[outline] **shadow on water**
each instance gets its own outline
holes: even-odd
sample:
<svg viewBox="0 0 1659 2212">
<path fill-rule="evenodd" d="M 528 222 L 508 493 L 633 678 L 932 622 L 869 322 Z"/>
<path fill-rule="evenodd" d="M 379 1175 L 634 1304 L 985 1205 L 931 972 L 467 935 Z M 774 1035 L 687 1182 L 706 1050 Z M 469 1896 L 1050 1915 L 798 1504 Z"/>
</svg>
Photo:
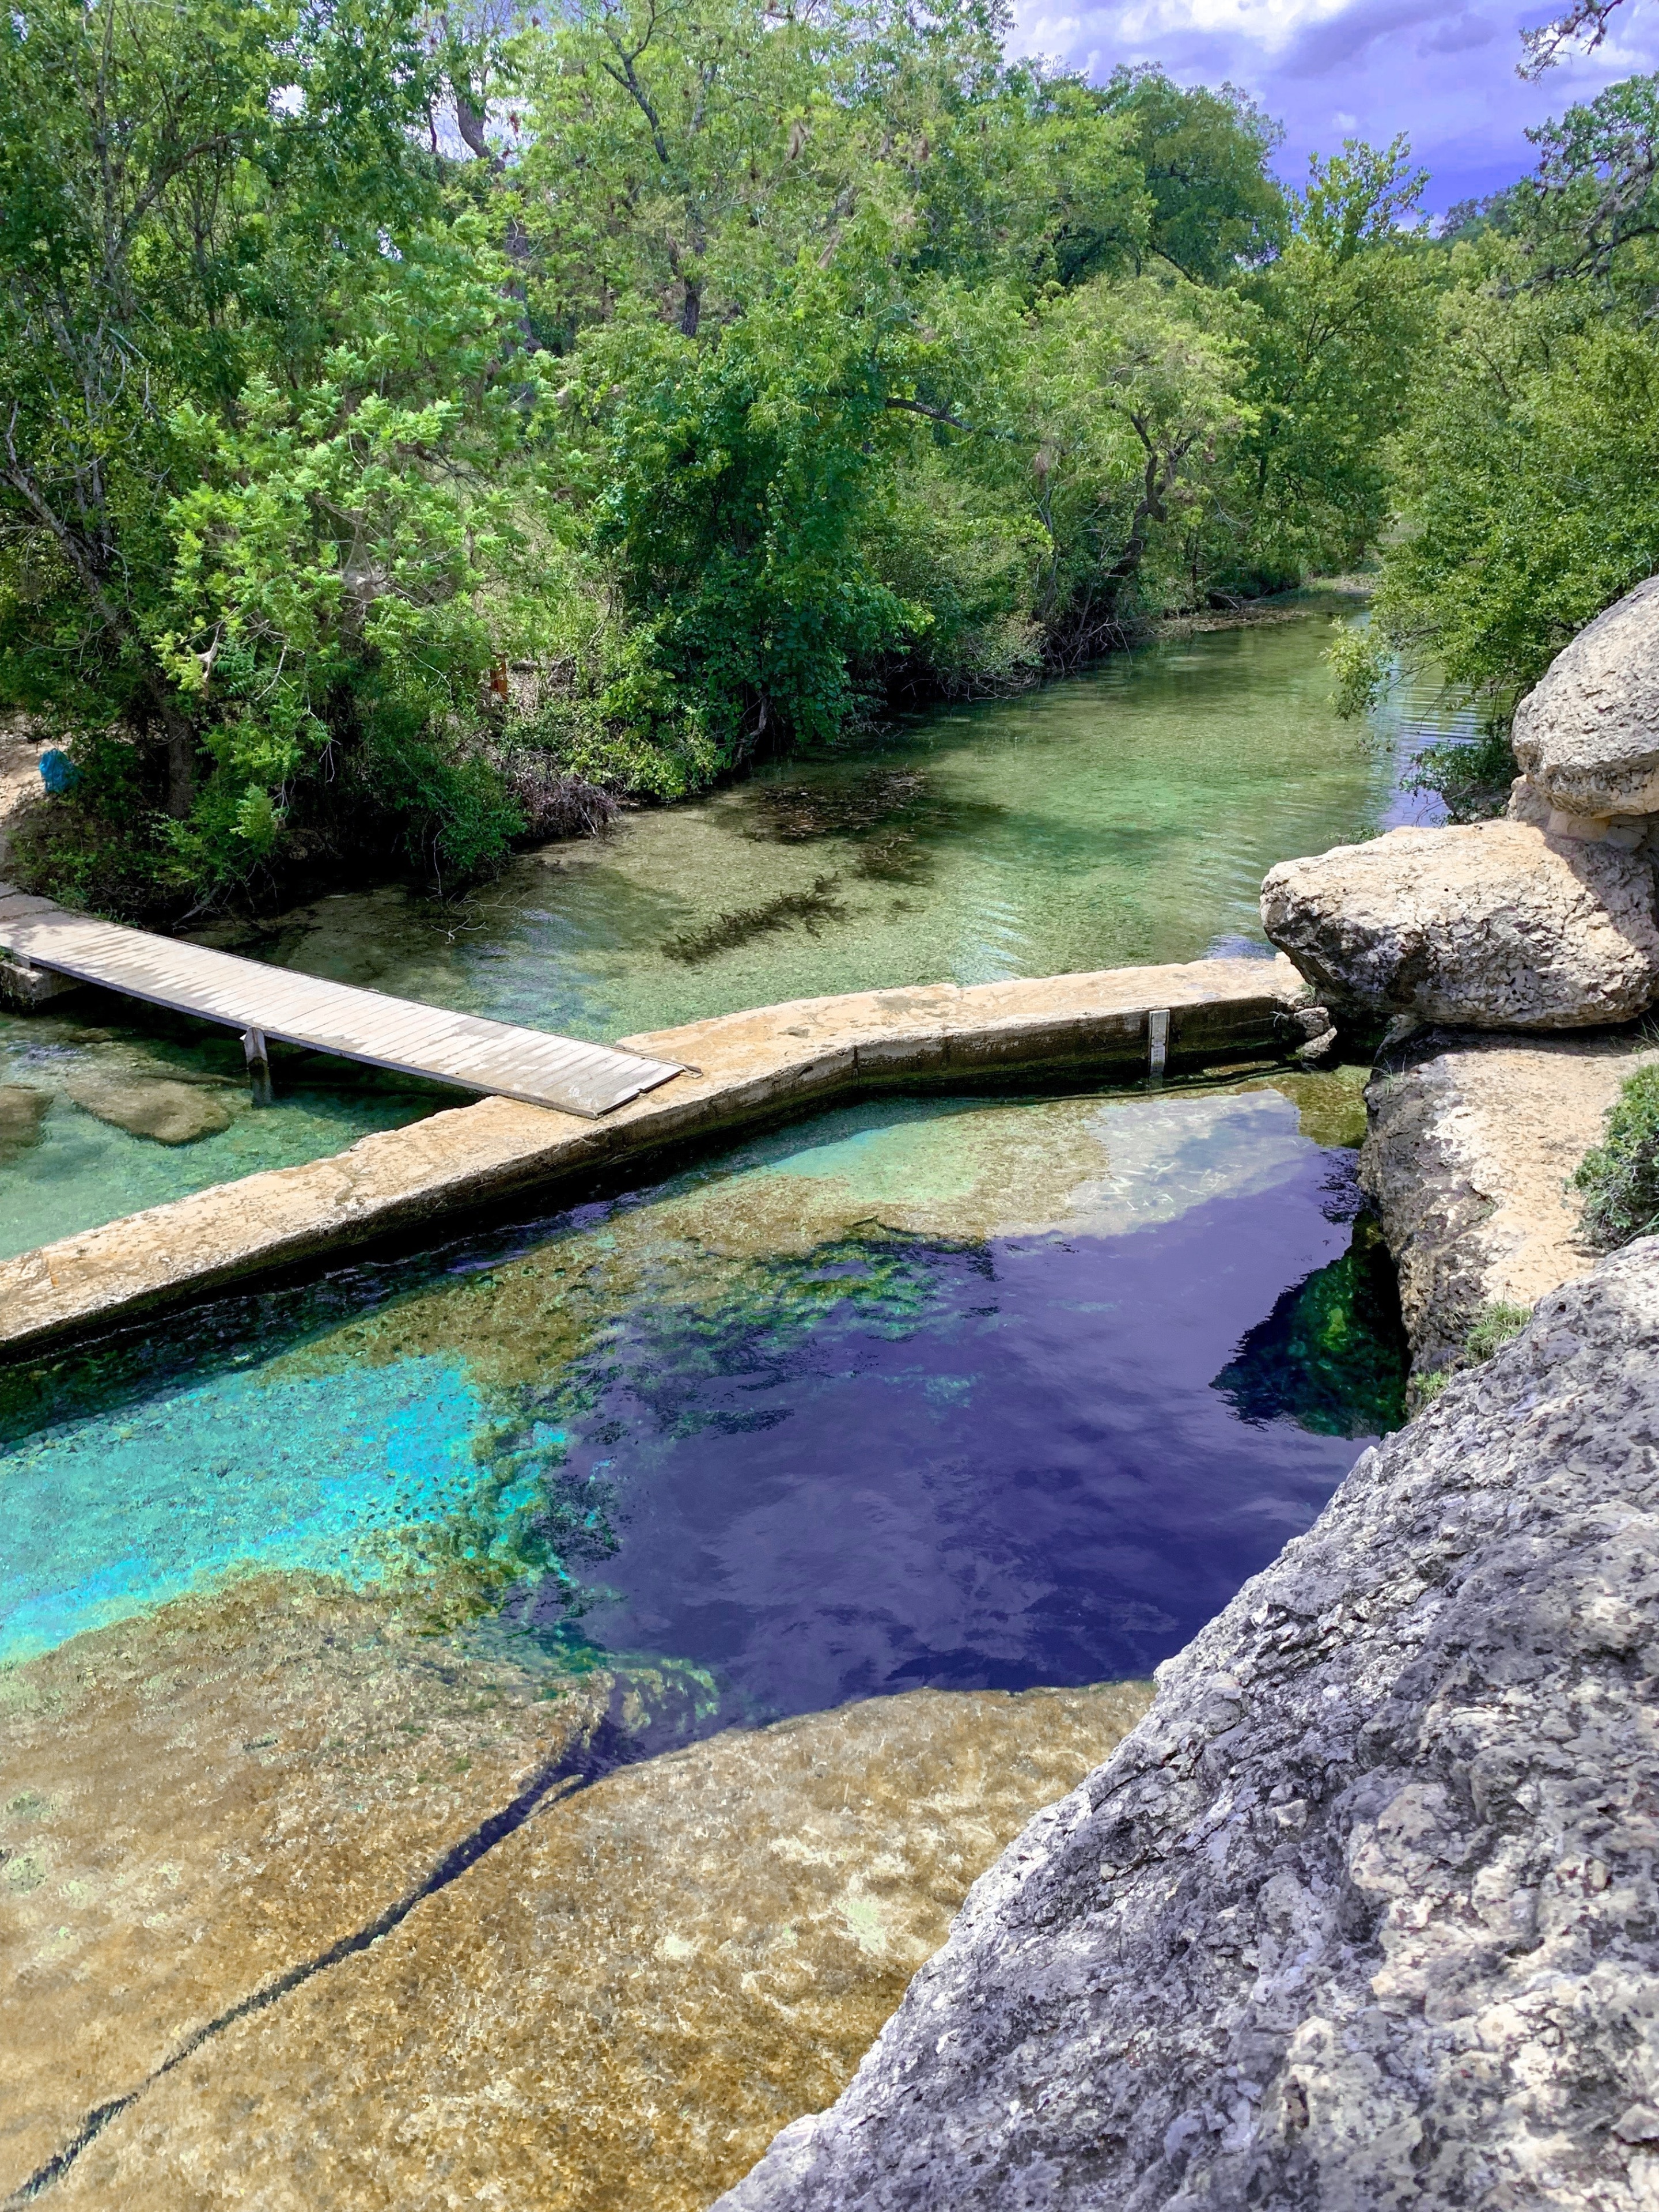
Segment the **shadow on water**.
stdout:
<svg viewBox="0 0 1659 2212">
<path fill-rule="evenodd" d="M 1251 1330 L 1214 1383 L 1245 1422 L 1259 1425 L 1285 1418 L 1316 1433 L 1353 1438 L 1384 1433 L 1404 1424 L 1410 1357 L 1401 1316 L 1397 1280 L 1375 1218 L 1362 1213 L 1355 1222 L 1353 1240 L 1345 1255 L 1281 1295 L 1269 1316 Z"/>
</svg>

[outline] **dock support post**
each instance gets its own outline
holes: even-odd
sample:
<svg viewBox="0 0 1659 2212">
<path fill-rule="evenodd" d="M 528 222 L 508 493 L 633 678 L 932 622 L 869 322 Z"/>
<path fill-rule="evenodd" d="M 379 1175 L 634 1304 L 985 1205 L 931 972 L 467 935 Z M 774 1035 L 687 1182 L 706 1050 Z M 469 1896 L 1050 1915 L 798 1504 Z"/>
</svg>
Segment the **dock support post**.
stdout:
<svg viewBox="0 0 1659 2212">
<path fill-rule="evenodd" d="M 252 1103 L 255 1108 L 270 1107 L 275 1103 L 264 1032 L 250 1028 L 242 1033 Z"/>
<path fill-rule="evenodd" d="M 1148 1076 L 1153 1082 L 1162 1081 L 1165 1070 L 1171 1017 L 1170 1009 L 1150 1011 L 1147 1018 Z"/>
</svg>

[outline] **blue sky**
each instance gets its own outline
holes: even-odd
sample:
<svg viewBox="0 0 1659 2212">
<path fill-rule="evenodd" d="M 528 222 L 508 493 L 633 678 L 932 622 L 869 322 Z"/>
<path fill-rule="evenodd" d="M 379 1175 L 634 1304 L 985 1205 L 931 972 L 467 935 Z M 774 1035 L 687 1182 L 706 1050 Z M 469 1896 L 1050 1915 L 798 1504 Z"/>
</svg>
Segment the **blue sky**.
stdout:
<svg viewBox="0 0 1659 2212">
<path fill-rule="evenodd" d="M 1159 63 L 1182 83 L 1233 82 L 1253 94 L 1287 129 L 1279 167 L 1290 181 L 1300 180 L 1310 152 L 1334 150 L 1347 135 L 1381 143 L 1404 131 L 1431 180 L 1425 204 L 1437 213 L 1455 199 L 1500 187 L 1531 166 L 1524 130 L 1623 76 L 1659 70 L 1659 0 L 1626 0 L 1601 51 L 1558 65 L 1534 85 L 1516 77 L 1520 29 L 1558 13 L 1547 0 L 1521 6 L 1502 0 L 1016 0 L 1018 45 L 1103 78 L 1118 61 Z"/>
</svg>

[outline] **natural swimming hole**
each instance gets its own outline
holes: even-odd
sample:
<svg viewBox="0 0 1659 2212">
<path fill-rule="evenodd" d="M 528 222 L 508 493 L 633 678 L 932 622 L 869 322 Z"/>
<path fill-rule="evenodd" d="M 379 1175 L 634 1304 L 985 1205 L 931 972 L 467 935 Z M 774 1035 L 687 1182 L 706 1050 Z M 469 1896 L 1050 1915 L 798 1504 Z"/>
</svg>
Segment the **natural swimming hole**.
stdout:
<svg viewBox="0 0 1659 2212">
<path fill-rule="evenodd" d="M 12 1536 L 0 1574 L 0 1659 L 16 1660 L 254 1570 L 326 1576 L 400 1592 L 423 1624 L 563 1676 L 604 1666 L 671 1687 L 638 1714 L 634 1749 L 915 1687 L 1014 1689 L 1145 1676 L 1313 1519 L 1368 1438 L 1399 1419 L 1404 1352 L 1352 1170 L 1358 1071 L 1217 1086 L 1013 1100 L 884 1101 L 817 1116 L 657 1183 L 423 1259 L 357 1267 L 317 1285 L 227 1301 L 189 1323 L 0 1375 L 0 1474 Z"/>
</svg>

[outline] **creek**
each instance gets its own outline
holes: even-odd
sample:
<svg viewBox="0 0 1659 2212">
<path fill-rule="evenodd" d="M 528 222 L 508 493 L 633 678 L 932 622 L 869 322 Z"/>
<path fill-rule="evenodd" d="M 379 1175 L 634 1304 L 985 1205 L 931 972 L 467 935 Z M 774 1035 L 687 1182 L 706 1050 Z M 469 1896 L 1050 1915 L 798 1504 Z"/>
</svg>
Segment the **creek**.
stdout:
<svg viewBox="0 0 1659 2212">
<path fill-rule="evenodd" d="M 1297 617 L 1160 642 L 1033 696 L 934 712 L 877 743 L 775 765 L 698 805 L 629 815 L 611 836 L 524 854 L 495 883 L 447 902 L 389 887 L 322 899 L 258 931 L 221 930 L 215 941 L 283 965 L 441 1005 L 603 1040 L 798 996 L 943 980 L 966 983 L 1265 949 L 1255 907 L 1261 876 L 1275 860 L 1436 814 L 1434 802 L 1401 792 L 1401 771 L 1423 743 L 1462 727 L 1424 681 L 1394 693 L 1364 730 L 1336 720 L 1323 653 L 1334 600 L 1312 596 Z M 30 1017 L 0 1013 L 0 1258 L 220 1182 L 335 1152 L 362 1135 L 463 1102 L 462 1094 L 411 1085 L 313 1055 L 277 1053 L 278 1105 L 250 1111 L 237 1039 L 87 991 Z M 147 1138 L 160 1102 L 190 1142 Z"/>
</svg>

